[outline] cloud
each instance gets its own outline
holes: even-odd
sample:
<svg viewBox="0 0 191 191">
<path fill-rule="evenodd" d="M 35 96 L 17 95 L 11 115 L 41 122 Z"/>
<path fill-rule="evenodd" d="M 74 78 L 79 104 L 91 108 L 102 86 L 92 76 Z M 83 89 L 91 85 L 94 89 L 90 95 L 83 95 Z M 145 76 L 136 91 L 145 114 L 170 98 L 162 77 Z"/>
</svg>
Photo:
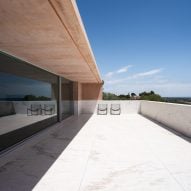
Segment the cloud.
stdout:
<svg viewBox="0 0 191 191">
<path fill-rule="evenodd" d="M 152 76 L 152 77 L 161 72 L 163 70 L 161 69 L 154 69 L 146 72 L 138 73 L 137 73 L 131 76 L 124 78 L 118 79 L 106 80 L 105 83 L 108 84 L 118 84 L 123 83 L 129 80 L 137 79 L 141 78 L 141 79 L 145 77 Z M 135 84 L 135 81 L 134 82 Z"/>
<path fill-rule="evenodd" d="M 161 72 L 163 70 L 161 69 L 156 69 L 152 70 L 145 72 L 135 74 L 129 78 L 133 79 L 137 78 L 142 77 L 152 76 Z"/>
<path fill-rule="evenodd" d="M 114 73 L 113 72 L 109 72 L 106 74 L 105 75 L 106 78 L 111 77 L 112 77 Z"/>
<path fill-rule="evenodd" d="M 127 65 L 129 66 L 126 66 L 122 68 L 120 68 L 120 69 L 115 72 L 117 73 L 122 73 L 127 72 L 130 67 L 132 67 L 132 65 Z"/>
<path fill-rule="evenodd" d="M 171 81 L 164 76 L 162 75 L 163 68 L 157 68 L 155 69 L 146 71 L 138 73 L 133 74 L 124 78 L 116 78 L 119 76 L 115 75 L 111 77 L 113 78 L 107 79 L 105 80 L 104 89 L 104 91 L 110 92 L 118 94 L 128 94 L 129 92 L 133 92 L 137 94 L 144 91 L 149 91 L 153 90 L 154 91 L 162 96 L 167 97 L 174 96 L 185 97 L 183 96 L 191 97 L 191 82 L 185 82 L 183 83 L 175 81 Z"/>
<path fill-rule="evenodd" d="M 123 82 L 127 80 L 126 77 L 125 79 L 121 79 L 109 80 L 106 81 L 106 84 L 118 84 Z"/>
<path fill-rule="evenodd" d="M 118 74 L 127 72 L 130 67 L 132 67 L 132 65 L 127 65 L 129 66 L 126 66 L 115 71 L 106 73 L 104 76 L 105 78 L 109 78 L 113 76 L 114 74 Z"/>
</svg>

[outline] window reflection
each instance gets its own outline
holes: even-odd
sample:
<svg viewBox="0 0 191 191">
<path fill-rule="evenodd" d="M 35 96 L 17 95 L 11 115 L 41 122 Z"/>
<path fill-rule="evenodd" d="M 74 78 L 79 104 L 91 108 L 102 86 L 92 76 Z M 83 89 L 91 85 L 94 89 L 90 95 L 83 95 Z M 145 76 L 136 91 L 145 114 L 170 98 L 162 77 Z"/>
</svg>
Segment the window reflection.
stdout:
<svg viewBox="0 0 191 191">
<path fill-rule="evenodd" d="M 51 84 L 47 82 L 39 81 L 37 80 L 29 79 L 11 74 L 4 73 L 0 72 L 0 100 L 7 101 L 30 101 L 47 100 L 51 100 Z"/>
<path fill-rule="evenodd" d="M 18 142 L 56 122 L 58 117 L 57 113 L 58 93 L 58 76 L 52 74 L 48 72 L 33 66 L 23 61 L 6 54 L 0 52 L 0 151 Z M 74 114 L 73 91 L 73 82 L 70 81 L 64 78 L 61 78 L 61 112 L 62 120 Z"/>
<path fill-rule="evenodd" d="M 57 121 L 57 114 L 58 80 L 57 76 L 35 67 L 22 61 L 9 56 L 4 54 L 5 53 L 0 53 L 0 137 L 0 150 L 1 150 L 23 139 Z M 8 135 L 11 134 L 11 138 L 12 142 L 7 138 L 3 140 L 3 135 Z M 15 132 L 15 138 L 14 135 L 12 132 Z"/>
</svg>

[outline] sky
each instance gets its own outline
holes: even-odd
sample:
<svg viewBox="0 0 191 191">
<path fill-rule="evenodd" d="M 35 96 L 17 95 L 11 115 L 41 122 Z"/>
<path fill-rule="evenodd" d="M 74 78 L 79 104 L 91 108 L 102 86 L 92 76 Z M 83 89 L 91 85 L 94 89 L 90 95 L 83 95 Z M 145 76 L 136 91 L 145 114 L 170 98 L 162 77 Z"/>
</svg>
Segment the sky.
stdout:
<svg viewBox="0 0 191 191">
<path fill-rule="evenodd" d="M 137 94 L 143 91 L 154 91 L 164 97 L 191 97 L 191 0 L 77 0 L 77 4 L 96 60 L 101 76 L 104 81 L 104 92 L 111 92 L 117 94 L 127 94 L 133 92 Z"/>
</svg>

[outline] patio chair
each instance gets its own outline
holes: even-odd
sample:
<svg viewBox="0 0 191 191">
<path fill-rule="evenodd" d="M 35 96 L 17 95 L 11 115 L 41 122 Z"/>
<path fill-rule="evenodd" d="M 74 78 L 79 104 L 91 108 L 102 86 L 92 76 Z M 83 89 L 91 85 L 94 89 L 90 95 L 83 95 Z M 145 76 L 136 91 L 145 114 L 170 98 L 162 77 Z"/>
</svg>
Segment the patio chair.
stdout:
<svg viewBox="0 0 191 191">
<path fill-rule="evenodd" d="M 97 114 L 100 115 L 107 115 L 107 113 L 108 107 L 107 109 L 107 104 L 98 104 L 97 110 Z"/>
<path fill-rule="evenodd" d="M 30 108 L 27 108 L 27 113 L 28 117 L 30 115 L 41 115 L 42 113 L 42 109 L 41 104 L 31 104 Z"/>
<path fill-rule="evenodd" d="M 120 115 L 121 113 L 121 109 L 120 104 L 111 104 L 110 113 L 112 115 Z"/>
<path fill-rule="evenodd" d="M 53 104 L 44 104 L 44 108 L 42 110 L 44 111 L 44 115 L 51 115 L 55 114 L 55 105 Z"/>
</svg>

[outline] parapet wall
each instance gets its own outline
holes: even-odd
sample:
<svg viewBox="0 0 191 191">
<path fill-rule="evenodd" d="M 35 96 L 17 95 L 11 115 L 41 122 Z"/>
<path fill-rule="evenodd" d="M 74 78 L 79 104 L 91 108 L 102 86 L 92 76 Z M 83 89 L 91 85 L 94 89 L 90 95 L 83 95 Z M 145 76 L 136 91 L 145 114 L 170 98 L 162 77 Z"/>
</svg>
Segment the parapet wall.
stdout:
<svg viewBox="0 0 191 191">
<path fill-rule="evenodd" d="M 100 100 L 80 100 L 82 101 L 78 101 L 78 114 L 93 114 L 97 112 L 97 105 L 100 104 L 107 104 L 108 106 L 108 111 L 109 111 L 111 104 L 117 103 L 121 105 L 121 114 L 139 113 L 149 118 L 159 122 L 174 130 L 181 133 L 186 136 L 191 137 L 191 105 L 175 104 L 171 103 L 167 103 L 150 101 L 141 101 L 137 100 L 133 101 L 133 100 L 128 101 L 114 100 L 110 101 Z"/>
<path fill-rule="evenodd" d="M 190 105 L 186 105 L 169 103 L 158 102 L 150 101 L 141 101 L 140 110 L 140 114 L 141 114 L 152 119 L 157 121 L 181 133 L 189 137 L 191 137 L 191 107 Z"/>
<path fill-rule="evenodd" d="M 100 104 L 107 104 L 108 106 L 108 111 L 109 111 L 111 104 L 120 104 L 121 108 L 121 112 L 122 114 L 135 113 L 139 113 L 140 103 L 140 101 L 124 101 L 116 100 L 108 101 L 98 100 L 100 101 L 94 100 L 82 100 L 80 101 L 79 102 L 79 113 L 82 114 L 92 114 L 97 112 L 97 105 Z M 109 112 L 108 113 L 109 115 Z"/>
</svg>

